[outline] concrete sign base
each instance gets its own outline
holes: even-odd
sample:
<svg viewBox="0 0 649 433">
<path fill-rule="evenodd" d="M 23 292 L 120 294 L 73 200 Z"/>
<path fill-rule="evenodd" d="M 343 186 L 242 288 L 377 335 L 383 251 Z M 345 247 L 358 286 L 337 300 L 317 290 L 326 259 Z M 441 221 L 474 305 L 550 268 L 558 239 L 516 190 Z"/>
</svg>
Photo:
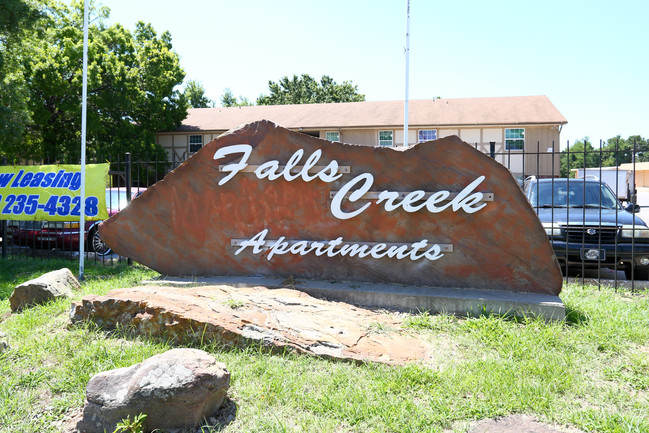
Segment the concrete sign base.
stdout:
<svg viewBox="0 0 649 433">
<path fill-rule="evenodd" d="M 538 317 L 548 320 L 561 320 L 565 318 L 565 306 L 560 298 L 555 295 L 527 293 L 515 293 L 500 291 L 489 291 L 470 289 L 454 289 L 370 283 L 320 281 L 312 280 L 299 280 L 265 277 L 225 277 L 202 277 L 191 279 L 172 277 L 142 282 L 151 285 L 177 287 L 181 288 L 223 285 L 238 287 L 263 287 L 272 289 L 287 288 L 295 289 L 318 298 L 324 298 L 364 306 L 388 308 L 411 312 L 428 311 L 432 314 L 438 313 L 462 316 L 477 316 L 481 314 L 493 314 L 520 317 L 529 316 Z"/>
</svg>

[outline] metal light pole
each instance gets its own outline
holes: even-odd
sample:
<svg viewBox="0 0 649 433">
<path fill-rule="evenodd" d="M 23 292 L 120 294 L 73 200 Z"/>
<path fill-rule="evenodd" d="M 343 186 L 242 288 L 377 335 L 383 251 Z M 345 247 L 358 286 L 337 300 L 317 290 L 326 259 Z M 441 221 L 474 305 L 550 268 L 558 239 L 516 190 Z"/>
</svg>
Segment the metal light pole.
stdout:
<svg viewBox="0 0 649 433">
<path fill-rule="evenodd" d="M 410 0 L 406 0 L 406 34 L 405 57 L 405 91 L 404 114 L 404 146 L 408 146 L 408 114 L 409 84 L 409 43 L 410 21 Z"/>
<path fill-rule="evenodd" d="M 86 128 L 87 106 L 87 75 L 88 53 L 88 32 L 89 0 L 84 0 L 84 26 L 83 49 L 83 63 L 82 86 L 82 105 L 81 134 L 81 175 L 80 198 L 80 202 L 79 206 L 80 210 L 79 239 L 79 279 L 84 279 L 85 219 L 85 190 L 86 178 L 85 174 L 86 156 Z"/>
</svg>

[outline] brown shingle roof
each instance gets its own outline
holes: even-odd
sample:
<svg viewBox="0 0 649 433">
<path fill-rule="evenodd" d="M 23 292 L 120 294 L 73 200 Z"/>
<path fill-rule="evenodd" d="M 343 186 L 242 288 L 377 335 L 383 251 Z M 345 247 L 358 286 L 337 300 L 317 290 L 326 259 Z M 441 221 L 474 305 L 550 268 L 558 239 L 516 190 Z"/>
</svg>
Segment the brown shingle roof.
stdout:
<svg viewBox="0 0 649 433">
<path fill-rule="evenodd" d="M 403 125 L 403 101 L 384 101 L 382 102 L 364 102 L 313 104 L 190 109 L 178 132 L 199 131 L 223 131 L 258 120 L 267 119 L 288 128 L 321 129 L 333 128 L 398 127 Z M 566 120 L 546 96 L 525 96 L 523 97 L 499 97 L 427 100 L 410 100 L 409 105 L 409 123 L 410 127 L 425 126 L 504 125 L 527 124 L 566 124 Z"/>
</svg>

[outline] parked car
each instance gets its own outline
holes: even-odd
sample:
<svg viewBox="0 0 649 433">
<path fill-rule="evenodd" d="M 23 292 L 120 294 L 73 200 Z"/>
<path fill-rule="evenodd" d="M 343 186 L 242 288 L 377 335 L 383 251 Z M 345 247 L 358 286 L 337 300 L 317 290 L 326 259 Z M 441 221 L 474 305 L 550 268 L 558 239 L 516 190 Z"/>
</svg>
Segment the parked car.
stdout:
<svg viewBox="0 0 649 433">
<path fill-rule="evenodd" d="M 600 267 L 623 270 L 628 279 L 645 280 L 649 279 L 649 229 L 644 221 L 633 214 L 640 210 L 639 206 L 632 203 L 624 208 L 608 185 L 600 180 L 586 179 L 537 179 L 533 177 L 526 180 L 524 191 L 548 235 L 559 262 L 563 269 L 595 269 Z"/>
<path fill-rule="evenodd" d="M 79 248 L 79 220 L 75 221 L 19 221 L 17 227 L 13 227 L 12 234 L 13 244 L 37 248 L 69 250 L 75 250 Z M 100 221 L 86 221 L 84 237 L 86 242 L 87 250 L 101 256 L 109 255 L 112 251 L 103 241 L 99 235 L 98 228 Z M 109 217 L 125 208 L 128 203 L 125 188 L 106 188 L 106 204 Z M 147 188 L 133 188 L 132 193 L 133 198 L 142 194 Z"/>
</svg>

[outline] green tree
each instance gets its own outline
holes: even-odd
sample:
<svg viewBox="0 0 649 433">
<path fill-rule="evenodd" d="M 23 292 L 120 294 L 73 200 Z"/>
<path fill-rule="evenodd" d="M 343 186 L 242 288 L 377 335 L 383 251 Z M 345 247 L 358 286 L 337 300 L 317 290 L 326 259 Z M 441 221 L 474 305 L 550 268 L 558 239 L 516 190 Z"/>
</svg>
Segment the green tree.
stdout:
<svg viewBox="0 0 649 433">
<path fill-rule="evenodd" d="M 635 162 L 644 162 L 649 161 L 649 140 L 637 135 L 630 136 L 626 139 L 621 138 L 619 134 L 618 136 L 608 139 L 602 150 L 604 154 L 603 162 L 603 166 L 617 166 L 623 163 L 632 163 L 635 155 Z"/>
<path fill-rule="evenodd" d="M 187 105 L 184 95 L 175 89 L 183 82 L 184 72 L 180 66 L 178 56 L 172 49 L 170 33 L 165 32 L 158 36 L 151 25 L 139 21 L 133 33 L 118 24 L 107 26 L 104 22 L 109 14 L 108 8 L 98 8 L 91 1 L 89 36 L 87 149 L 89 157 L 100 156 L 104 158 L 129 151 L 135 154 L 164 155 L 162 149 L 155 145 L 155 134 L 161 130 L 175 129 L 186 116 Z M 34 33 L 22 41 L 29 50 L 29 56 L 22 56 L 20 66 L 25 79 L 31 121 L 25 132 L 20 152 L 12 156 L 39 158 L 51 161 L 77 160 L 80 152 L 80 132 L 83 40 L 83 1 L 76 0 L 70 5 L 53 1 L 44 8 L 47 23 L 41 25 L 41 34 Z"/>
<path fill-rule="evenodd" d="M 257 100 L 257 105 L 277 105 L 294 104 L 350 102 L 365 101 L 365 96 L 358 92 L 357 86 L 346 80 L 340 84 L 336 83 L 332 78 L 326 75 L 321 78 L 320 83 L 307 74 L 303 74 L 299 77 L 294 74 L 292 80 L 287 76 L 282 77 L 278 82 L 269 81 L 269 85 L 270 95 L 262 95 Z"/>
<path fill-rule="evenodd" d="M 222 95 L 220 100 L 223 107 L 234 107 L 249 106 L 254 105 L 246 97 L 241 96 L 237 99 L 229 88 L 226 88 L 223 95 Z"/>
<path fill-rule="evenodd" d="M 4 47 L 11 42 L 12 37 L 19 36 L 22 34 L 22 30 L 26 28 L 32 28 L 39 19 L 43 16 L 37 6 L 26 0 L 4 0 L 0 11 L 0 47 Z"/>
<path fill-rule="evenodd" d="M 206 108 L 215 106 L 213 101 L 205 96 L 205 89 L 200 81 L 194 80 L 188 80 L 185 85 L 185 88 L 183 94 L 189 105 L 193 108 Z"/>
<path fill-rule="evenodd" d="M 561 152 L 560 159 L 560 169 L 561 177 L 573 177 L 571 170 L 576 169 L 581 169 L 591 167 L 599 167 L 601 162 L 600 159 L 600 153 L 594 149 L 587 136 L 582 139 L 577 141 L 567 149 Z"/>
<path fill-rule="evenodd" d="M 4 0 L 0 9 L 0 157 L 10 156 L 19 152 L 23 142 L 22 138 L 28 125 L 31 121 L 31 113 L 28 106 L 29 94 L 23 70 L 21 64 L 21 59 L 29 57 L 29 49 L 21 42 L 35 30 L 42 14 L 38 7 L 25 0 Z"/>
<path fill-rule="evenodd" d="M 574 169 L 594 167 L 614 167 L 624 163 L 631 163 L 635 159 L 636 162 L 644 162 L 649 161 L 649 140 L 644 138 L 639 135 L 633 135 L 625 139 L 618 135 L 601 144 L 601 148 L 594 148 L 589 141 L 588 137 L 578 140 L 568 149 L 561 152 L 560 160 L 561 170 L 561 176 L 565 177 Z"/>
</svg>

